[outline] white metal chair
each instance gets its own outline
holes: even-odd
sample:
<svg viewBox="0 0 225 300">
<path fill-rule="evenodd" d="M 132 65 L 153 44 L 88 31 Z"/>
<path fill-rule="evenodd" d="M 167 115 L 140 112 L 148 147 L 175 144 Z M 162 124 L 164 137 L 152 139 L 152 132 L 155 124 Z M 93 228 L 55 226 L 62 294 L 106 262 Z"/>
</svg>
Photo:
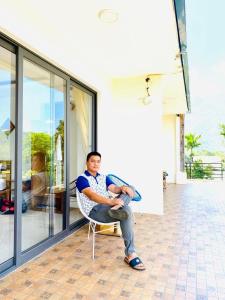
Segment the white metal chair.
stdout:
<svg viewBox="0 0 225 300">
<path fill-rule="evenodd" d="M 105 229 L 97 231 L 96 230 L 96 225 L 102 225 L 113 226 L 114 229 L 117 229 L 119 226 L 119 221 L 117 222 L 103 223 L 95 220 L 89 217 L 88 212 L 87 214 L 87 209 L 89 206 L 85 197 L 82 197 L 82 196 L 78 190 L 77 188 L 76 190 L 76 194 L 78 206 L 82 214 L 85 218 L 89 220 L 88 239 L 89 241 L 90 235 L 90 231 L 91 229 L 93 234 L 92 255 L 93 260 L 95 257 L 95 234 L 109 230 L 110 229 Z"/>
</svg>

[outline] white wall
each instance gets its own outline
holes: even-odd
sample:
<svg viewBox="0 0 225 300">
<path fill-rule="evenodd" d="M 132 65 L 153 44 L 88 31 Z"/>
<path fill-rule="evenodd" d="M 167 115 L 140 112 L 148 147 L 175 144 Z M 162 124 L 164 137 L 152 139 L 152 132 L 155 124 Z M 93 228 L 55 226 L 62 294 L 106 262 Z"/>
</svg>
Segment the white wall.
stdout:
<svg viewBox="0 0 225 300">
<path fill-rule="evenodd" d="M 164 170 L 168 173 L 167 182 L 171 183 L 175 183 L 176 181 L 176 115 L 164 115 L 162 119 L 163 125 L 163 170 Z"/>
<path fill-rule="evenodd" d="M 111 172 L 121 177 L 136 187 L 141 194 L 143 199 L 140 203 L 135 203 L 134 210 L 141 212 L 163 214 L 162 161 L 162 133 L 161 110 L 161 99 L 160 78 L 154 80 L 151 92 L 153 100 L 152 105 L 143 105 L 138 99 L 145 94 L 145 82 L 143 77 L 138 78 L 130 78 L 113 80 L 111 89 L 112 93 L 103 92 L 100 96 L 98 115 L 98 149 L 103 155 L 102 160 L 103 164 L 102 167 L 103 171 L 107 173 Z"/>
<path fill-rule="evenodd" d="M 60 53 L 54 51 L 55 47 L 54 43 L 42 43 L 39 47 L 27 38 L 28 43 L 22 41 L 13 35 L 9 35 L 42 56 L 54 63 L 89 86 L 94 88 L 98 93 L 98 149 L 103 155 L 102 159 L 103 163 L 102 168 L 103 173 L 114 173 L 120 176 L 130 183 L 136 186 L 143 198 L 141 202 L 134 205 L 134 210 L 141 212 L 163 214 L 162 161 L 162 109 L 161 80 L 160 76 L 154 78 L 151 92 L 153 103 L 147 106 L 143 105 L 138 99 L 146 95 L 145 84 L 145 77 L 141 77 L 113 80 L 113 82 L 109 81 L 99 70 L 95 70 L 86 66 L 79 60 L 79 67 L 76 60 L 71 61 L 70 56 L 64 53 L 60 57 Z"/>
</svg>

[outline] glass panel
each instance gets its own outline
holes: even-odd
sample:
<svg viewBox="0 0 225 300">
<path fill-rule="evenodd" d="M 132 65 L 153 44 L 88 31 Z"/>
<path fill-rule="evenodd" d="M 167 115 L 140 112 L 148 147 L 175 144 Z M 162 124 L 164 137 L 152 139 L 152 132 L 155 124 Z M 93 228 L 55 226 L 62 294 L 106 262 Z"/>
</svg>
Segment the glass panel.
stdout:
<svg viewBox="0 0 225 300">
<path fill-rule="evenodd" d="M 12 257 L 13 257 L 14 241 L 14 206 L 13 204 L 14 198 L 15 162 L 15 88 L 16 58 L 14 54 L 2 47 L 0 47 L 0 119 L 0 264 Z"/>
<path fill-rule="evenodd" d="M 59 232 L 63 230 L 63 207 L 65 196 L 64 169 L 64 106 L 66 91 L 66 81 L 58 76 L 27 60 L 24 60 L 23 105 L 23 160 L 22 169 L 23 185 L 22 200 L 25 210 L 22 216 L 22 249 L 23 251 Z"/>
<path fill-rule="evenodd" d="M 70 144 L 69 142 L 70 150 L 70 182 L 74 181 L 85 169 L 86 163 L 86 159 L 87 153 L 91 151 L 92 147 L 91 141 L 92 141 L 91 131 L 92 121 L 92 96 L 91 96 L 78 88 L 71 85 L 70 102 Z M 71 195 L 70 200 L 70 224 L 82 218 L 82 216 L 78 208 L 77 203 L 75 196 Z"/>
<path fill-rule="evenodd" d="M 51 110 L 51 103 L 50 72 L 24 59 L 23 71 L 24 69 L 23 88 L 23 149 L 22 170 L 23 186 L 22 201 L 27 206 L 27 210 L 22 215 L 22 250 L 27 249 L 44 239 L 48 238 L 50 229 L 49 216 L 49 196 L 48 198 L 51 167 Z"/>
<path fill-rule="evenodd" d="M 51 196 L 52 206 L 54 209 L 53 219 L 54 223 L 54 235 L 62 230 L 63 226 L 62 222 L 63 218 L 62 218 L 64 203 L 66 196 L 65 190 L 64 169 L 64 103 L 66 96 L 66 81 L 63 79 L 53 74 L 53 87 L 52 91 L 53 101 L 53 135 L 52 133 L 53 141 L 53 157 L 52 159 L 54 163 L 53 166 L 53 171 L 51 175 L 53 181 L 51 185 L 52 187 L 51 192 L 52 190 Z"/>
</svg>

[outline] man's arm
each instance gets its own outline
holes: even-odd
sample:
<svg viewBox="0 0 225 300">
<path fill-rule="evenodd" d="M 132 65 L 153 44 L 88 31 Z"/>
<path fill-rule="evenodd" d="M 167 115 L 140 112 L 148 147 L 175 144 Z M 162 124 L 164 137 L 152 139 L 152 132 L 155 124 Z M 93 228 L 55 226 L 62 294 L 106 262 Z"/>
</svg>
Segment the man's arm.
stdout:
<svg viewBox="0 0 225 300">
<path fill-rule="evenodd" d="M 128 186 L 123 185 L 123 186 L 120 187 L 115 185 L 116 184 L 111 184 L 108 186 L 108 190 L 112 192 L 113 193 L 118 194 L 122 194 L 120 193 L 128 194 L 132 199 L 134 196 L 134 191 Z"/>
<path fill-rule="evenodd" d="M 124 203 L 122 199 L 118 198 L 113 198 L 111 199 L 100 195 L 96 193 L 89 187 L 88 187 L 82 190 L 83 195 L 84 194 L 91 200 L 98 203 L 103 204 L 110 205 L 108 206 L 122 205 L 120 206 L 124 205 Z"/>
</svg>

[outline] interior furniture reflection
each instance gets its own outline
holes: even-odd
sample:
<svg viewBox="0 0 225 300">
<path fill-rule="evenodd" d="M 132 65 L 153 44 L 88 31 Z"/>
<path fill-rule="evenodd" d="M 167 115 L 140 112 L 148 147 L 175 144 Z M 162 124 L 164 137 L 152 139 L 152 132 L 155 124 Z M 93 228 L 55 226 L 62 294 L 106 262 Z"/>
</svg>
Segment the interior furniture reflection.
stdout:
<svg viewBox="0 0 225 300">
<path fill-rule="evenodd" d="M 31 209 L 34 210 L 43 211 L 47 211 L 50 207 L 54 207 L 54 212 L 57 213 L 62 213 L 63 211 L 64 203 L 66 196 L 66 192 L 64 187 L 58 186 L 54 186 L 51 188 L 47 188 L 47 192 L 42 196 L 32 196 L 31 201 Z"/>
<path fill-rule="evenodd" d="M 0 197 L 2 197 L 9 200 L 11 198 L 11 194 L 13 187 L 13 182 L 11 179 L 11 160 L 0 160 Z"/>
</svg>

